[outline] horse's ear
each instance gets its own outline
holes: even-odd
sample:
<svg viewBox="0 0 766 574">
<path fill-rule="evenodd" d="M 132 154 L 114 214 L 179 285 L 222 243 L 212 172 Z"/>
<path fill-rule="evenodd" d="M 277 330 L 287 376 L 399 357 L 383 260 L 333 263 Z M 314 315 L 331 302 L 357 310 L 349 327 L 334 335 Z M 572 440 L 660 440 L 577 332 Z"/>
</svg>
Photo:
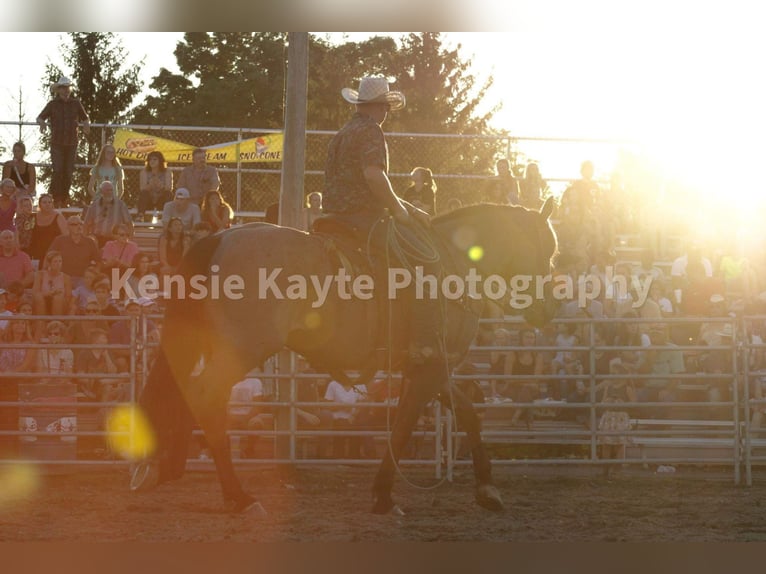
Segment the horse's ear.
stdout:
<svg viewBox="0 0 766 574">
<path fill-rule="evenodd" d="M 553 211 L 555 200 L 551 195 L 546 201 L 542 207 L 540 212 L 543 218 L 547 220 L 551 215 Z"/>
</svg>

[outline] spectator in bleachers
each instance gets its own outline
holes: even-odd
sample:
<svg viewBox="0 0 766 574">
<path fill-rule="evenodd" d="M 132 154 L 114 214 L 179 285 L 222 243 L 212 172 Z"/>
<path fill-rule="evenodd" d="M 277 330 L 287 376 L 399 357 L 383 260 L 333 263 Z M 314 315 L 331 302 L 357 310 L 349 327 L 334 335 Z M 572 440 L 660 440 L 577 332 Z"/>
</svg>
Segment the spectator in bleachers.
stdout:
<svg viewBox="0 0 766 574">
<path fill-rule="evenodd" d="M 131 289 L 139 298 L 147 295 L 146 293 L 142 293 L 139 284 L 143 278 L 151 276 L 157 277 L 156 273 L 152 270 L 152 259 L 148 254 L 139 252 L 134 256 L 131 267 L 134 271 L 128 279 L 127 282 Z"/>
<path fill-rule="evenodd" d="M 304 231 L 311 231 L 315 220 L 322 216 L 322 194 L 319 192 L 312 192 L 307 195 L 305 207 L 303 211 L 304 221 Z"/>
<path fill-rule="evenodd" d="M 30 225 L 30 237 L 27 252 L 32 260 L 42 261 L 55 238 L 61 235 L 69 235 L 69 229 L 66 218 L 54 207 L 54 199 L 49 193 L 39 195 L 38 204 L 38 209 L 33 215 Z"/>
<path fill-rule="evenodd" d="M 35 315 L 63 315 L 69 313 L 71 301 L 72 285 L 70 277 L 62 271 L 63 267 L 63 259 L 62 254 L 51 249 L 47 254 L 40 269 L 35 274 L 32 290 Z"/>
<path fill-rule="evenodd" d="M 572 183 L 563 193 L 561 199 L 561 206 L 560 213 L 563 212 L 563 216 L 570 214 L 573 210 L 582 217 L 592 213 L 595 204 L 600 195 L 600 190 L 598 185 L 594 180 L 595 170 L 593 162 L 586 160 L 581 165 L 580 170 L 581 178 Z"/>
<path fill-rule="evenodd" d="M 117 199 L 121 199 L 124 194 L 124 170 L 120 161 L 116 154 L 115 147 L 111 144 L 106 144 L 101 149 L 94 165 L 90 171 L 90 178 L 87 187 L 90 196 L 92 200 L 96 200 L 103 191 L 103 183 L 108 182 L 112 184 L 113 194 Z"/>
<path fill-rule="evenodd" d="M 25 299 L 25 290 L 20 281 L 16 281 L 10 283 L 5 290 L 6 292 L 6 298 L 5 309 L 12 313 L 17 313 L 19 307 Z"/>
<path fill-rule="evenodd" d="M 224 229 L 228 229 L 231 225 L 233 217 L 233 209 L 224 199 L 220 192 L 216 190 L 212 190 L 205 193 L 202 203 L 201 210 L 201 221 L 206 223 L 210 226 L 212 234 Z"/>
<path fill-rule="evenodd" d="M 229 405 L 228 410 L 229 429 L 255 431 L 267 430 L 273 427 L 273 415 L 264 408 L 265 395 L 262 380 L 257 376 L 261 369 L 254 369 L 247 377 L 233 386 L 230 393 L 229 403 L 248 403 L 243 405 Z M 241 436 L 240 441 L 240 457 L 245 458 L 253 458 L 256 454 L 255 447 L 258 441 L 259 436 Z"/>
<path fill-rule="evenodd" d="M 348 406 L 328 409 L 324 418 L 333 430 L 351 430 L 355 425 L 355 418 L 358 410 L 352 406 L 359 402 L 367 402 L 367 390 L 366 385 L 343 384 L 332 379 L 327 386 L 324 395 L 324 400 L 332 403 L 346 405 Z M 363 438 L 356 436 L 352 437 L 334 436 L 332 441 L 333 447 L 332 456 L 339 459 L 346 458 L 358 458 L 367 453 L 362 453 Z"/>
<path fill-rule="evenodd" d="M 90 318 L 101 314 L 98 300 L 95 295 L 91 295 L 86 301 L 85 307 L 81 313 L 89 317 L 87 320 L 71 320 L 66 337 L 67 342 L 73 344 L 87 344 L 91 343 L 91 333 L 95 330 L 101 330 L 106 334 L 110 326 L 103 319 L 94 319 Z M 75 353 L 76 360 L 83 351 L 82 349 L 78 349 Z"/>
<path fill-rule="evenodd" d="M 630 374 L 646 374 L 649 369 L 646 351 L 642 348 L 650 346 L 652 342 L 648 334 L 640 332 L 639 323 L 631 321 L 618 323 L 612 345 L 620 347 L 632 347 L 632 348 L 619 351 L 616 351 L 614 360 L 620 365 L 623 372 Z M 639 317 L 633 310 L 623 315 L 623 319 L 635 319 Z"/>
<path fill-rule="evenodd" d="M 120 316 L 121 314 L 114 301 L 111 295 L 111 284 L 109 278 L 102 278 L 104 279 L 97 280 L 94 285 L 94 292 L 95 298 L 98 308 L 98 314 L 104 316 Z M 111 326 L 115 321 L 108 320 L 108 324 Z M 87 305 L 90 306 L 90 299 Z"/>
<path fill-rule="evenodd" d="M 531 379 L 513 380 L 507 382 L 510 391 L 505 395 L 511 397 L 514 402 L 529 403 L 538 398 L 541 386 L 546 384 L 544 380 L 536 378 L 544 374 L 544 362 L 542 353 L 533 349 L 537 346 L 537 338 L 534 328 L 526 327 L 521 329 L 519 334 L 520 344 L 524 349 L 512 351 L 509 354 L 505 364 L 505 375 L 526 375 Z M 529 408 L 523 409 L 519 408 L 515 410 L 511 418 L 511 424 L 516 424 L 521 417 L 529 428 L 533 420 L 533 410 Z"/>
<path fill-rule="evenodd" d="M 0 287 L 5 288 L 13 282 L 17 281 L 21 282 L 24 287 L 31 287 L 34 279 L 34 270 L 29 256 L 18 248 L 15 233 L 10 230 L 5 230 L 0 233 Z"/>
<path fill-rule="evenodd" d="M 558 324 L 558 333 L 556 337 L 556 346 L 560 348 L 553 359 L 551 365 L 551 374 L 556 375 L 582 375 L 584 371 L 579 351 L 572 350 L 572 348 L 580 345 L 581 340 L 578 334 L 578 323 L 571 322 Z M 570 393 L 570 388 L 574 386 L 574 381 L 570 379 L 559 379 L 558 388 L 541 394 L 543 398 L 550 397 L 565 399 Z"/>
<path fill-rule="evenodd" d="M 692 264 L 692 271 L 697 276 L 712 278 L 713 274 L 712 264 L 708 258 L 702 255 L 701 246 L 698 241 L 691 241 L 688 246 L 686 252 L 682 255 L 678 257 L 672 262 L 671 271 L 672 288 L 675 296 L 674 303 L 683 305 L 683 291 L 690 288 L 689 265 Z M 697 270 L 698 266 L 702 268 L 701 275 Z"/>
<path fill-rule="evenodd" d="M 509 350 L 494 350 L 490 352 L 490 363 L 489 374 L 494 375 L 502 375 L 506 374 L 506 364 L 511 353 Z M 490 398 L 511 397 L 511 382 L 492 379 L 490 382 Z M 510 332 L 504 328 L 497 328 L 494 332 L 491 345 L 495 347 L 508 347 L 511 343 Z"/>
<path fill-rule="evenodd" d="M 153 306 L 153 301 L 147 298 L 137 298 L 126 301 L 124 314 L 135 319 L 114 321 L 109 330 L 108 339 L 110 344 L 128 345 L 132 343 L 131 336 L 137 341 L 143 340 L 142 316 Z M 130 372 L 131 349 L 118 349 L 113 352 L 114 361 L 119 372 Z M 146 329 L 147 341 L 154 343 L 159 343 L 159 331 L 153 320 L 146 318 Z"/>
<path fill-rule="evenodd" d="M 91 265 L 85 270 L 82 282 L 76 287 L 72 291 L 70 310 L 70 315 L 81 314 L 90 298 L 95 296 L 94 287 L 96 281 L 105 279 L 106 277 L 100 274 L 97 266 Z"/>
<path fill-rule="evenodd" d="M 640 263 L 634 266 L 632 270 L 633 275 L 643 282 L 647 276 L 654 281 L 665 281 L 664 272 L 654 264 L 654 252 L 650 249 L 643 249 L 641 253 L 641 259 Z"/>
<path fill-rule="evenodd" d="M 31 242 L 33 229 L 35 221 L 35 215 L 33 212 L 33 202 L 31 197 L 27 195 L 21 195 L 18 199 L 18 203 L 15 218 L 15 225 L 17 241 L 20 249 L 29 255 L 29 249 Z"/>
<path fill-rule="evenodd" d="M 133 233 L 133 222 L 127 205 L 120 198 L 115 197 L 113 184 L 109 181 L 103 181 L 99 187 L 99 193 L 88 207 L 85 213 L 84 225 L 86 234 L 94 236 L 100 248 L 104 247 L 107 242 L 113 239 L 113 228 L 118 225 L 123 225 L 131 237 Z"/>
<path fill-rule="evenodd" d="M 636 402 L 638 397 L 634 383 L 630 375 L 621 363 L 615 363 L 610 374 L 624 374 L 625 378 L 615 379 L 607 379 L 601 382 L 598 386 L 601 393 L 601 402 L 615 406 L 603 411 L 598 421 L 598 431 L 606 433 L 622 433 L 620 434 L 605 434 L 599 437 L 602 459 L 624 459 L 628 440 L 627 433 L 630 429 L 630 417 L 627 411 L 620 408 L 618 404 L 628 402 Z M 613 469 L 613 465 L 604 465 L 604 476 L 608 477 Z"/>
<path fill-rule="evenodd" d="M 672 375 L 686 373 L 683 351 L 677 346 L 669 341 L 667 325 L 656 323 L 651 325 L 649 334 L 652 346 L 666 347 L 662 349 L 651 349 L 647 351 L 647 364 L 649 368 L 649 374 L 656 376 L 655 378 L 646 379 L 638 392 L 639 400 L 645 402 L 672 402 L 677 400 L 679 379 L 674 379 Z"/>
<path fill-rule="evenodd" d="M 157 211 L 163 209 L 166 203 L 172 200 L 173 180 L 173 173 L 169 168 L 161 151 L 152 151 L 147 154 L 145 168 L 139 172 L 139 194 L 137 204 L 138 221 L 142 221 L 146 211 L 151 210 Z"/>
<path fill-rule="evenodd" d="M 17 207 L 16 192 L 16 188 L 13 180 L 7 178 L 0 181 L 0 231 L 7 229 L 16 232 L 15 221 L 15 216 Z"/>
<path fill-rule="evenodd" d="M 621 317 L 626 313 L 634 309 L 633 305 L 638 301 L 638 297 L 634 287 L 633 280 L 630 269 L 630 264 L 625 262 L 621 262 L 616 265 L 612 281 L 607 283 L 605 287 L 605 298 L 604 311 L 606 316 L 611 317 Z"/>
<path fill-rule="evenodd" d="M 62 383 L 70 382 L 70 379 L 60 378 L 45 378 L 43 374 L 72 374 L 74 367 L 74 355 L 72 349 L 60 348 L 44 348 L 38 350 L 35 370 L 41 374 L 40 382 Z M 49 321 L 45 326 L 45 337 L 41 338 L 40 343 L 46 342 L 55 345 L 65 343 L 66 327 L 64 323 L 57 320 Z"/>
<path fill-rule="evenodd" d="M 81 283 L 86 269 L 92 264 L 101 264 L 101 255 L 96 241 L 84 234 L 83 220 L 78 216 L 74 215 L 68 218 L 67 223 L 69 231 L 68 235 L 60 235 L 55 238 L 48 249 L 60 252 L 63 257 L 63 270 L 71 279 L 74 288 Z"/>
<path fill-rule="evenodd" d="M 520 196 L 520 204 L 525 207 L 535 210 L 539 210 L 548 191 L 548 187 L 547 183 L 542 177 L 539 170 L 539 166 L 535 161 L 531 161 L 526 164 L 525 173 L 523 179 L 519 180 Z"/>
<path fill-rule="evenodd" d="M 139 253 L 139 247 L 134 241 L 130 240 L 130 228 L 124 223 L 118 223 L 112 227 L 111 233 L 113 238 L 105 243 L 102 252 L 102 268 L 105 273 L 109 274 L 113 268 L 120 272 L 124 271 L 130 267 L 134 259 Z"/>
<path fill-rule="evenodd" d="M 190 193 L 188 189 L 178 187 L 176 191 L 173 200 L 166 203 L 163 208 L 162 221 L 165 231 L 173 219 L 177 219 L 181 221 L 184 232 L 190 232 L 195 224 L 201 221 L 200 206 L 190 201 Z"/>
<path fill-rule="evenodd" d="M 190 201 L 199 206 L 208 191 L 217 191 L 220 186 L 220 180 L 218 171 L 215 167 L 211 166 L 206 163 L 206 150 L 197 147 L 192 154 L 192 165 L 183 169 L 177 183 L 177 188 L 185 188 L 189 191 L 190 197 Z"/>
<path fill-rule="evenodd" d="M 36 365 L 36 350 L 29 348 L 10 348 L 4 346 L 0 348 L 0 372 L 6 375 L 0 383 L 0 431 L 15 431 L 19 429 L 19 408 L 2 405 L 3 402 L 15 402 L 19 400 L 18 393 L 18 384 L 23 381 L 28 383 L 29 379 L 19 379 L 6 376 L 11 373 L 33 373 Z M 9 344 L 34 343 L 28 320 L 17 319 L 9 321 L 9 325 L 2 335 L 3 342 Z M 17 438 L 13 436 L 4 436 L 0 434 L 0 458 L 12 459 L 16 458 L 17 444 Z"/>
<path fill-rule="evenodd" d="M 71 97 L 72 84 L 69 78 L 61 76 L 57 83 L 53 84 L 52 88 L 56 93 L 54 99 L 48 102 L 37 118 L 40 129 L 44 133 L 47 119 L 50 123 L 50 147 L 52 170 L 52 177 L 50 189 L 55 201 L 55 207 L 66 207 L 68 203 L 72 177 L 75 167 L 78 139 L 78 130 L 79 122 L 83 123 L 82 131 L 86 135 L 90 134 L 89 116 L 78 99 Z"/>
<path fill-rule="evenodd" d="M 657 304 L 660 310 L 662 317 L 671 317 L 676 313 L 667 288 L 668 283 L 664 280 L 654 280 L 651 284 L 648 297 Z"/>
<path fill-rule="evenodd" d="M 20 141 L 13 144 L 12 151 L 13 159 L 3 163 L 2 178 L 10 178 L 14 183 L 19 195 L 26 195 L 33 197 L 36 192 L 36 171 L 34 165 L 25 161 L 26 145 Z"/>
<path fill-rule="evenodd" d="M 507 205 L 519 205 L 519 184 L 512 171 L 510 162 L 507 158 L 503 158 L 496 161 L 495 167 L 496 177 L 490 181 L 487 196 L 487 202 L 496 204 Z"/>
<path fill-rule="evenodd" d="M 185 233 L 183 223 L 179 218 L 173 217 L 168 223 L 159 240 L 158 251 L 160 267 L 160 273 L 166 275 L 173 275 L 177 270 L 183 257 L 190 245 L 190 237 Z"/>
<path fill-rule="evenodd" d="M 0 317 L 13 315 L 13 311 L 9 310 L 7 307 L 8 301 L 8 297 L 9 293 L 4 289 L 0 288 Z M 8 325 L 8 321 L 0 319 L 0 335 L 4 332 Z"/>
<path fill-rule="evenodd" d="M 98 347 L 82 349 L 78 354 L 75 364 L 75 372 L 85 374 L 117 374 L 117 368 L 107 347 L 108 343 L 106 330 L 94 326 L 87 332 L 87 343 Z M 107 402 L 125 400 L 129 399 L 129 389 L 125 389 L 118 379 L 106 378 L 80 378 L 77 382 L 79 392 L 83 394 L 86 400 Z"/>
<path fill-rule="evenodd" d="M 402 193 L 401 197 L 416 207 L 432 215 L 435 215 L 435 201 L 437 188 L 431 169 L 424 167 L 415 167 L 410 174 L 410 182 L 408 186 Z"/>
</svg>

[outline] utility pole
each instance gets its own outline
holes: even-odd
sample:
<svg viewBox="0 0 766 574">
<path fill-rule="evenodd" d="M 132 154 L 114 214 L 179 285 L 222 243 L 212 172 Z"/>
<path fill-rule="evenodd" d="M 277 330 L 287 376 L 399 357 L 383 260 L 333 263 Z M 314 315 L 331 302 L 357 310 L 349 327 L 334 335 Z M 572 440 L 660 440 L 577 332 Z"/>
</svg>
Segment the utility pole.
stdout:
<svg viewBox="0 0 766 574">
<path fill-rule="evenodd" d="M 301 229 L 303 225 L 302 212 L 304 189 L 305 153 L 306 129 L 309 37 L 307 32 L 290 32 L 288 36 L 288 59 L 284 121 L 284 137 L 279 215 L 279 225 Z M 278 397 L 280 401 L 294 401 L 297 397 L 297 386 L 300 382 L 292 377 L 289 379 L 277 378 Z M 294 408 L 281 408 L 277 410 L 275 424 L 277 430 L 294 430 L 296 421 Z M 282 460 L 296 456 L 290 449 L 290 435 L 278 435 L 275 439 L 275 456 Z M 278 354 L 279 374 L 293 373 L 295 366 L 290 351 L 284 350 Z"/>
<path fill-rule="evenodd" d="M 284 120 L 285 124 L 280 199 L 280 212 L 279 221 L 280 225 L 298 228 L 303 228 L 302 210 L 304 199 L 304 182 L 307 104 L 309 37 L 308 32 L 290 32 L 288 36 L 288 59 L 286 97 Z"/>
</svg>

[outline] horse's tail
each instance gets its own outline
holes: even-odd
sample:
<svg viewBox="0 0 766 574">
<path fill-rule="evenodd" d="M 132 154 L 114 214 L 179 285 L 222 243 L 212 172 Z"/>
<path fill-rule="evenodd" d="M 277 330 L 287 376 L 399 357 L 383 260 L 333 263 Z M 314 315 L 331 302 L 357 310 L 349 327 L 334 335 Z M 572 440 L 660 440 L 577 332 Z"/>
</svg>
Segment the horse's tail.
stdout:
<svg viewBox="0 0 766 574">
<path fill-rule="evenodd" d="M 207 324 L 202 300 L 175 296 L 168 301 L 164 318 L 159 352 L 148 374 L 146 385 L 141 395 L 140 403 L 154 431 L 160 463 L 160 480 L 178 478 L 183 474 L 189 441 L 194 422 L 181 388 L 186 386 L 192 373 L 209 348 L 208 337 L 211 331 Z M 188 288 L 191 276 L 198 275 L 208 276 L 211 258 L 220 244 L 220 234 L 201 239 L 195 243 L 183 259 L 179 273 Z"/>
</svg>

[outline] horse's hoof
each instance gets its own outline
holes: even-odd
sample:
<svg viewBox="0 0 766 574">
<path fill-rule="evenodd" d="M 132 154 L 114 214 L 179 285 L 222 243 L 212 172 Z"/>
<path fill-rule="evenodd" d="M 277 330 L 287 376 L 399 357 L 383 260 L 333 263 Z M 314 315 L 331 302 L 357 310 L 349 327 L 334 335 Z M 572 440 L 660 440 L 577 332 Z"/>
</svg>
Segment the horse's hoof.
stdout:
<svg viewBox="0 0 766 574">
<path fill-rule="evenodd" d="M 494 512 L 498 512 L 504 510 L 504 505 L 498 489 L 494 485 L 488 484 L 478 486 L 476 494 L 476 500 L 478 504 L 484 508 Z"/>
<path fill-rule="evenodd" d="M 226 511 L 230 513 L 247 514 L 253 516 L 266 516 L 267 513 L 261 503 L 249 496 L 246 497 L 239 500 L 230 500 L 226 502 L 225 507 Z"/>
<path fill-rule="evenodd" d="M 374 514 L 385 515 L 394 510 L 394 508 L 398 508 L 394 503 L 390 496 L 383 496 L 381 497 L 376 497 L 373 505 L 372 512 Z M 399 513 L 401 511 L 403 516 L 403 512 L 399 508 Z"/>
<path fill-rule="evenodd" d="M 259 501 L 253 501 L 252 503 L 244 508 L 239 513 L 244 514 L 251 516 L 260 518 L 268 516 L 268 514 L 265 509 Z"/>
<path fill-rule="evenodd" d="M 150 490 L 159 485 L 159 469 L 157 464 L 147 461 L 142 461 L 134 465 L 131 471 L 130 488 L 131 492 L 142 492 Z"/>
</svg>

